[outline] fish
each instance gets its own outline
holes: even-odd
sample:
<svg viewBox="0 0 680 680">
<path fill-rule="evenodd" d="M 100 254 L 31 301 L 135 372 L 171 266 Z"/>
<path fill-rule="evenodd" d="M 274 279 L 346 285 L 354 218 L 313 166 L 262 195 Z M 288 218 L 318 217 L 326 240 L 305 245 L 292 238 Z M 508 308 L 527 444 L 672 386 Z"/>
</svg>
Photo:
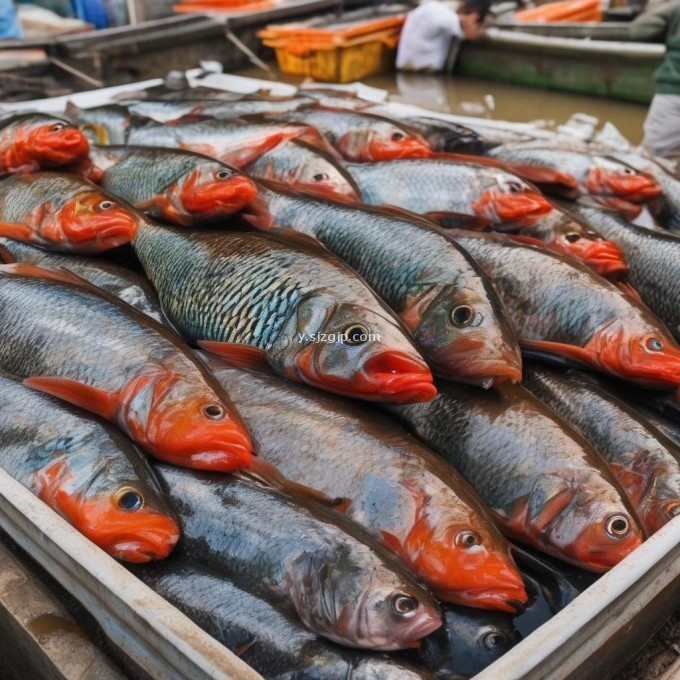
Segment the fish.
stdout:
<svg viewBox="0 0 680 680">
<path fill-rule="evenodd" d="M 131 127 L 125 144 L 183 149 L 206 155 L 225 163 L 241 168 L 282 142 L 297 139 L 308 142 L 314 146 L 328 151 L 332 149 L 321 133 L 311 126 L 298 123 L 273 121 L 256 116 L 248 116 L 225 121 L 219 120 L 211 120 L 171 125 L 149 124 Z"/>
<path fill-rule="evenodd" d="M 138 563 L 167 558 L 180 538 L 180 529 L 176 518 L 143 454 L 114 427 L 57 399 L 28 388 L 6 373 L 0 371 L 0 467 L 31 491 L 94 543 L 116 559 Z"/>
<path fill-rule="evenodd" d="M 436 374 L 453 380 L 489 386 L 495 382 L 506 380 L 521 381 L 521 355 L 509 321 L 497 294 L 481 270 L 461 247 L 433 225 L 417 217 L 340 203 L 293 192 L 277 185 L 259 183 L 257 202 L 245 211 L 243 218 L 261 230 L 291 229 L 317 239 L 355 270 L 390 307 L 413 334 L 417 347 Z"/>
<path fill-rule="evenodd" d="M 264 677 L 274 680 L 334 680 L 349 678 L 353 680 L 434 680 L 432 676 L 388 655 L 348 649 L 334 644 L 305 628 L 297 618 L 279 610 L 263 599 L 251 594 L 217 572 L 202 567 L 183 552 L 159 565 L 134 566 L 130 569 L 133 574 L 192 620 L 204 630 Z"/>
<path fill-rule="evenodd" d="M 478 674 L 521 641 L 522 636 L 513 624 L 511 616 L 500 612 L 483 611 L 452 605 L 443 605 L 443 625 L 424 639 L 418 652 L 419 658 L 428 669 L 436 673 L 437 677 L 448 680 L 465 680 Z"/>
<path fill-rule="evenodd" d="M 630 407 L 598 386 L 594 381 L 572 370 L 566 373 L 532 362 L 527 368 L 525 384 L 529 390 L 562 418 L 593 446 L 607 463 L 633 506 L 645 532 L 651 535 L 680 513 L 680 449 Z"/>
<path fill-rule="evenodd" d="M 506 383 L 485 391 L 472 386 L 438 381 L 438 396 L 426 404 L 386 407 L 418 437 L 457 469 L 472 486 L 491 510 L 504 534 L 511 539 L 593 572 L 604 572 L 613 567 L 642 543 L 644 536 L 634 512 L 605 464 L 589 444 L 523 387 Z"/>
<path fill-rule="evenodd" d="M 394 120 L 372 114 L 341 109 L 331 109 L 314 106 L 270 115 L 277 120 L 309 125 L 320 131 L 345 160 L 352 162 L 386 161 L 409 158 L 430 158 L 434 153 L 420 133 Z"/>
<path fill-rule="evenodd" d="M 576 202 L 568 208 L 572 214 L 597 230 L 621 248 L 629 264 L 628 279 L 643 301 L 666 325 L 676 339 L 680 341 L 680 238 L 676 234 L 650 230 L 633 224 L 615 212 L 580 204 Z"/>
<path fill-rule="evenodd" d="M 510 237 L 459 230 L 451 233 L 457 242 L 476 260 L 496 287 L 509 312 L 521 347 L 532 352 L 565 358 L 570 362 L 651 387 L 677 387 L 680 382 L 680 349 L 667 328 L 647 308 L 579 262 L 546 250 L 514 241 Z"/>
<path fill-rule="evenodd" d="M 85 254 L 99 253 L 130 242 L 143 218 L 130 206 L 88 181 L 75 175 L 55 172 L 42 172 L 28 175 L 11 175 L 0 180 L 0 235 L 56 250 Z"/>
<path fill-rule="evenodd" d="M 127 268 L 105 259 L 57 253 L 12 239 L 0 237 L 0 262 L 7 264 L 22 262 L 37 265 L 42 268 L 56 271 L 66 269 L 99 288 L 122 300 L 159 323 L 164 324 L 165 322 L 157 296 L 145 277 Z"/>
<path fill-rule="evenodd" d="M 658 183 L 648 174 L 639 172 L 627 164 L 610 157 L 558 148 L 540 148 L 533 145 L 523 146 L 519 144 L 498 146 L 487 152 L 490 156 L 502 160 L 557 169 L 574 177 L 582 193 L 622 199 L 633 204 L 648 202 L 661 195 L 662 190 Z"/>
<path fill-rule="evenodd" d="M 217 381 L 174 333 L 120 301 L 66 271 L 52 272 L 24 262 L 0 266 L 0 369 L 23 379 L 25 384 L 86 409 L 116 424 L 147 453 L 174 464 L 226 472 L 253 467 L 252 443 L 238 415 Z"/>
<path fill-rule="evenodd" d="M 336 393 L 365 399 L 400 403 L 431 398 L 435 393 L 430 370 L 399 321 L 356 274 L 312 239 L 291 231 L 286 237 L 270 234 L 215 231 L 187 231 L 145 223 L 132 246 L 160 298 L 164 314 L 188 341 L 247 366 L 269 366 L 279 375 Z"/>
<path fill-rule="evenodd" d="M 470 128 L 448 120 L 424 116 L 408 116 L 399 118 L 404 125 L 418 132 L 425 140 L 430 148 L 435 152 L 451 152 L 477 155 L 484 151 L 485 147 L 479 134 Z M 390 118 L 394 116 L 379 112 L 383 116 Z"/>
<path fill-rule="evenodd" d="M 552 211 L 552 205 L 540 192 L 518 177 L 501 169 L 484 165 L 443 160 L 427 159 L 423 160 L 403 160 L 380 163 L 347 164 L 346 167 L 357 184 L 364 202 L 373 205 L 392 205 L 429 217 L 445 228 L 463 226 L 470 228 L 482 228 L 490 226 L 507 229 L 532 225 L 538 218 Z"/>
<path fill-rule="evenodd" d="M 84 135 L 66 120 L 51 115 L 36 113 L 27 113 L 8 116 L 0 120 L 0 173 L 26 173 L 68 165 L 87 155 L 89 148 L 88 140 Z"/>
<path fill-rule="evenodd" d="M 181 150 L 124 146 L 94 147 L 89 154 L 97 184 L 113 195 L 123 199 L 148 216 L 174 225 L 195 227 L 217 222 L 240 210 L 256 196 L 256 187 L 252 180 L 237 169 L 208 157 Z"/>
<path fill-rule="evenodd" d="M 126 106 L 118 104 L 110 104 L 84 109 L 69 101 L 65 108 L 65 117 L 73 123 L 79 126 L 93 144 L 105 144 L 119 145 L 126 144 L 131 121 L 131 115 Z"/>
<path fill-rule="evenodd" d="M 614 280 L 622 278 L 628 271 L 628 263 L 620 247 L 613 240 L 608 240 L 594 228 L 565 211 L 555 207 L 552 211 L 531 226 L 521 231 L 523 236 L 538 239 L 543 247 L 554 252 L 574 258 L 582 262 L 602 277 Z"/>
<path fill-rule="evenodd" d="M 244 167 L 244 171 L 254 178 L 278 181 L 289 185 L 297 190 L 338 200 L 360 201 L 361 197 L 359 190 L 350 174 L 329 154 L 305 142 L 298 140 L 289 140 L 260 155 Z"/>
<path fill-rule="evenodd" d="M 192 471 L 156 463 L 155 469 L 176 507 L 182 523 L 184 549 L 202 566 L 218 572 L 252 594 L 300 618 L 310 630 L 337 643 L 349 646 L 386 651 L 417 646 L 419 640 L 438 628 L 442 622 L 437 604 L 427 591 L 410 576 L 398 561 L 369 536 L 339 514 L 320 506 L 308 506 L 271 490 L 228 476 Z"/>
<path fill-rule="evenodd" d="M 474 492 L 452 468 L 383 414 L 367 411 L 365 406 L 286 381 L 265 372 L 251 372 L 231 367 L 219 358 L 205 356 L 207 364 L 243 417 L 259 454 L 289 479 L 314 488 L 328 495 L 347 498 L 344 514 L 371 534 L 405 563 L 409 570 L 441 599 L 469 606 L 516 612 L 526 599 L 523 583 L 509 552 L 508 546 Z"/>
</svg>

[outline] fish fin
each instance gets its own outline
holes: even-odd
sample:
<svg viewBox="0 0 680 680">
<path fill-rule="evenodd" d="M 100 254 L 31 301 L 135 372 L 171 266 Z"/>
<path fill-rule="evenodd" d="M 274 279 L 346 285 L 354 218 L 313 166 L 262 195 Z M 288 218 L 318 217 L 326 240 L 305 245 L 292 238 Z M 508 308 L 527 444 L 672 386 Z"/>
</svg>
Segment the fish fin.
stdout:
<svg viewBox="0 0 680 680">
<path fill-rule="evenodd" d="M 200 154 L 213 158 L 217 158 L 217 154 L 215 148 L 207 144 L 191 144 L 180 141 L 178 144 L 178 148 L 182 149 L 182 150 Z"/>
<path fill-rule="evenodd" d="M 644 474 L 635 471 L 615 463 L 610 463 L 611 470 L 619 484 L 623 487 L 626 495 L 634 506 L 638 504 L 641 495 L 647 486 L 647 479 Z"/>
<path fill-rule="evenodd" d="M 614 211 L 621 214 L 629 220 L 634 220 L 639 216 L 642 210 L 642 206 L 631 203 L 623 198 L 592 195 L 592 198 L 600 209 L 603 207 Z"/>
<path fill-rule="evenodd" d="M 372 209 L 378 213 L 382 213 L 390 215 L 398 219 L 406 220 L 424 225 L 429 227 L 436 226 L 436 221 L 432 220 L 427 216 L 414 213 L 398 206 L 392 205 L 380 205 Z M 363 209 L 370 209 L 370 206 L 362 206 Z"/>
<path fill-rule="evenodd" d="M 42 376 L 25 378 L 22 383 L 31 388 L 47 393 L 95 413 L 108 420 L 112 419 L 117 410 L 118 402 L 118 394 L 104 391 L 67 378 Z"/>
<path fill-rule="evenodd" d="M 36 278 L 40 278 L 77 286 L 89 289 L 91 292 L 100 293 L 101 289 L 67 269 L 61 267 L 53 269 L 46 269 L 33 264 L 22 262 L 12 262 L 0 266 L 0 271 L 7 273 Z"/>
<path fill-rule="evenodd" d="M 425 215 L 426 218 L 435 222 L 443 229 L 455 228 L 459 228 L 471 230 L 482 230 L 491 226 L 491 221 L 486 218 L 450 211 L 442 211 L 438 212 L 430 212 Z"/>
<path fill-rule="evenodd" d="M 64 111 L 67 116 L 74 116 L 83 113 L 84 109 L 83 109 L 78 106 L 71 100 L 66 103 Z"/>
<path fill-rule="evenodd" d="M 13 264 L 18 261 L 13 257 L 9 251 L 5 246 L 0 244 L 0 260 L 5 264 Z"/>
<path fill-rule="evenodd" d="M 198 340 L 197 343 L 202 349 L 222 357 L 226 362 L 234 367 L 253 371 L 266 372 L 271 373 L 271 368 L 265 351 L 247 344 L 216 341 Z"/>
<path fill-rule="evenodd" d="M 535 508 L 532 503 L 529 509 L 531 520 L 541 527 L 545 527 L 566 508 L 575 496 L 575 490 L 570 488 L 562 490 L 540 503 L 536 503 Z"/>
<path fill-rule="evenodd" d="M 316 254 L 320 254 L 324 256 L 328 256 L 333 254 L 326 248 L 326 246 L 317 239 L 307 234 L 296 231 L 288 227 L 276 228 L 275 232 L 268 234 L 278 239 L 282 242 L 289 245 L 291 244 L 313 250 Z"/>
<path fill-rule="evenodd" d="M 389 532 L 385 531 L 380 531 L 382 539 L 382 543 L 392 551 L 399 555 L 402 549 L 402 544 L 400 540 L 393 534 Z"/>
<path fill-rule="evenodd" d="M 25 242 L 30 241 L 33 234 L 31 229 L 23 225 L 0 221 L 0 236 L 12 238 Z"/>
<path fill-rule="evenodd" d="M 626 295 L 637 302 L 644 304 L 643 300 L 637 290 L 628 282 L 619 281 L 614 284 Z"/>
<path fill-rule="evenodd" d="M 506 238 L 520 244 L 533 246 L 538 247 L 545 249 L 546 247 L 544 242 L 537 238 L 520 234 L 503 234 Z"/>
<path fill-rule="evenodd" d="M 588 352 L 583 348 L 568 344 L 548 341 L 528 340 L 519 339 L 519 343 L 522 349 L 527 349 L 530 357 L 542 358 L 546 355 L 560 359 L 571 360 L 573 363 L 564 362 L 564 365 L 569 365 L 579 367 L 590 364 L 590 358 Z"/>
<path fill-rule="evenodd" d="M 266 201 L 260 196 L 256 195 L 254 199 L 247 204 L 238 216 L 256 229 L 264 231 L 276 228 L 276 222 L 267 207 Z M 279 187 L 275 187 L 275 190 L 279 191 Z"/>
<path fill-rule="evenodd" d="M 352 500 L 340 497 L 331 498 L 324 493 L 306 485 L 301 484 L 288 479 L 273 465 L 260 457 L 254 456 L 248 469 L 243 469 L 234 474 L 238 476 L 264 483 L 267 486 L 299 498 L 317 503 L 333 508 L 344 505 Z"/>
</svg>

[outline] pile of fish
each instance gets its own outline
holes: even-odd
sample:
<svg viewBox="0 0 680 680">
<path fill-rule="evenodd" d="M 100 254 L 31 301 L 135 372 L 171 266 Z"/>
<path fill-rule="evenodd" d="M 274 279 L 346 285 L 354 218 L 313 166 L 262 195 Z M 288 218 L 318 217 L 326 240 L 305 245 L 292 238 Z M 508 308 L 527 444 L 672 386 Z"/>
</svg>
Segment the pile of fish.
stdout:
<svg viewBox="0 0 680 680">
<path fill-rule="evenodd" d="M 267 678 L 306 680 L 405 680 L 470 677 L 485 667 L 631 552 L 680 512 L 680 311 L 680 182 L 655 161 L 564 142 L 510 138 L 428 117 L 396 118 L 389 108 L 324 90 L 305 90 L 293 98 L 197 91 L 152 95 L 86 110 L 70 105 L 61 115 L 21 114 L 0 120 L 0 404 L 0 465 L 88 537 Z M 654 228 L 631 223 L 642 210 L 655 218 Z"/>
</svg>

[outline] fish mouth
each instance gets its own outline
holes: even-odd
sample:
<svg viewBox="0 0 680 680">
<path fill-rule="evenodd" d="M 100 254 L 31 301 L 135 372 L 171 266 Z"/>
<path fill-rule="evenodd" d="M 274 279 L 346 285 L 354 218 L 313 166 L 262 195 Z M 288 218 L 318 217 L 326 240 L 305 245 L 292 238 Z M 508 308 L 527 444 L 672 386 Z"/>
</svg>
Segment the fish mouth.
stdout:
<svg viewBox="0 0 680 680">
<path fill-rule="evenodd" d="M 501 611 L 513 614 L 518 614 L 524 611 L 528 597 L 524 586 L 515 585 L 514 587 L 501 587 L 485 590 L 458 591 L 445 593 L 438 593 L 439 597 L 445 601 L 473 608 Z"/>
<path fill-rule="evenodd" d="M 612 172 L 606 169 L 597 167 L 590 170 L 584 184 L 585 188 L 592 194 L 609 193 L 635 204 L 649 201 L 661 195 L 663 191 L 661 186 L 651 177 L 644 174 L 634 174 L 626 175 Z"/>
<path fill-rule="evenodd" d="M 244 176 L 236 176 L 231 179 L 212 182 L 203 186 L 197 186 L 190 191 L 182 192 L 182 203 L 187 211 L 197 214 L 208 214 L 213 215 L 222 214 L 226 215 L 238 211 L 255 198 L 257 191 L 255 184 L 248 178 Z"/>
<path fill-rule="evenodd" d="M 220 442 L 211 441 L 204 449 L 188 454 L 187 458 L 174 461 L 169 461 L 195 469 L 226 472 L 230 472 L 241 469 L 247 469 L 252 463 L 252 444 L 249 438 L 234 426 L 232 438 L 224 439 Z"/>
<path fill-rule="evenodd" d="M 95 234 L 95 239 L 100 246 L 107 249 L 112 248 L 131 242 L 136 236 L 138 227 L 137 223 L 128 221 L 126 222 L 121 221 L 103 229 L 99 229 Z"/>
<path fill-rule="evenodd" d="M 441 616 L 436 616 L 429 614 L 424 614 L 404 631 L 403 642 L 398 648 L 402 649 L 418 649 L 421 644 L 421 640 L 441 627 L 443 623 Z M 392 647 L 394 650 L 396 647 Z"/>
<path fill-rule="evenodd" d="M 587 245 L 571 249 L 573 256 L 581 260 L 597 273 L 602 276 L 610 276 L 614 274 L 621 274 L 628 271 L 628 266 L 623 254 L 619 247 L 614 243 L 610 241 L 589 241 Z"/>
<path fill-rule="evenodd" d="M 178 542 L 181 534 L 180 529 L 176 521 L 170 517 L 148 512 L 143 514 L 137 513 L 131 513 L 128 518 L 120 516 L 115 520 L 118 524 L 113 528 L 117 536 L 110 541 L 104 549 L 115 558 L 122 561 L 134 563 L 143 563 L 167 558 Z M 129 521 L 129 526 L 125 526 L 126 520 Z M 140 527 L 137 532 L 134 527 Z"/>
<path fill-rule="evenodd" d="M 385 161 L 403 159 L 425 159 L 433 157 L 434 153 L 427 143 L 416 140 L 405 140 L 391 145 L 389 142 L 375 141 L 370 144 L 369 152 L 366 158 L 362 153 L 356 161 Z"/>
<path fill-rule="evenodd" d="M 54 165 L 62 165 L 70 163 L 87 154 L 90 148 L 89 142 L 86 136 L 80 131 L 76 129 L 66 129 L 58 133 L 51 133 L 47 136 L 42 138 L 39 149 L 41 157 L 48 163 Z"/>
<path fill-rule="evenodd" d="M 385 351 L 369 359 L 364 366 L 364 373 L 366 377 L 366 385 L 375 395 L 376 399 L 390 403 L 397 404 L 415 403 L 429 401 L 438 393 L 433 383 L 432 373 L 427 365 L 410 357 L 400 351 Z"/>
<path fill-rule="evenodd" d="M 485 190 L 480 198 L 472 205 L 477 216 L 489 218 L 494 222 L 509 223 L 516 227 L 530 226 L 540 217 L 549 213 L 553 210 L 553 206 L 543 195 L 533 192 L 526 192 L 514 194 L 506 193 L 499 193 L 497 189 Z"/>
<path fill-rule="evenodd" d="M 582 550 L 579 544 L 574 546 L 573 554 L 575 558 L 568 560 L 577 565 L 595 573 L 605 573 L 614 567 L 644 542 L 638 530 L 629 537 L 621 542 L 617 545 L 609 545 L 598 547 L 591 544 L 585 544 Z"/>
</svg>

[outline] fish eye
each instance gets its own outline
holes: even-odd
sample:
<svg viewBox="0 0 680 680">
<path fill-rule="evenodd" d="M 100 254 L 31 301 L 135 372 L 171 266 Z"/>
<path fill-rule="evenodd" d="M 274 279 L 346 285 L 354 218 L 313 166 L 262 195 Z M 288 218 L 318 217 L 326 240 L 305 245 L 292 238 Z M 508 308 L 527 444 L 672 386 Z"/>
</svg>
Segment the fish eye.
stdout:
<svg viewBox="0 0 680 680">
<path fill-rule="evenodd" d="M 656 352 L 663 350 L 664 346 L 662 342 L 658 338 L 652 337 L 647 340 L 645 344 L 647 348 L 651 351 Z"/>
<path fill-rule="evenodd" d="M 394 132 L 391 136 L 392 141 L 399 141 L 404 140 L 406 136 L 403 132 L 397 131 L 398 132 Z"/>
<path fill-rule="evenodd" d="M 223 418 L 225 414 L 225 410 L 221 405 L 217 404 L 209 404 L 203 408 L 204 415 L 210 419 L 214 420 L 218 420 Z"/>
<path fill-rule="evenodd" d="M 97 208 L 101 210 L 108 210 L 114 207 L 115 205 L 114 201 L 108 200 L 103 200 L 98 204 Z"/>
<path fill-rule="evenodd" d="M 464 327 L 470 324 L 474 317 L 474 311 L 469 305 L 461 305 L 454 308 L 451 313 L 451 319 L 454 325 L 458 327 Z"/>
<path fill-rule="evenodd" d="M 403 594 L 396 594 L 391 601 L 391 606 L 394 612 L 401 617 L 408 618 L 414 615 L 418 606 L 418 602 L 414 597 Z"/>
<path fill-rule="evenodd" d="M 459 547 L 468 548 L 472 547 L 481 543 L 480 536 L 479 538 L 478 534 L 472 531 L 462 531 L 457 534 L 455 538 L 455 542 Z"/>
<path fill-rule="evenodd" d="M 630 531 L 630 525 L 628 519 L 622 515 L 612 515 L 607 521 L 606 526 L 606 530 L 609 535 L 615 538 L 623 537 Z"/>
<path fill-rule="evenodd" d="M 68 128 L 67 124 L 62 122 L 60 122 L 53 124 L 50 128 L 51 133 L 52 132 L 57 132 L 64 129 Z"/>
<path fill-rule="evenodd" d="M 228 170 L 221 170 L 216 173 L 216 178 L 221 180 L 225 180 L 231 177 L 232 176 L 232 172 Z"/>
<path fill-rule="evenodd" d="M 581 239 L 581 237 L 578 233 L 574 232 L 570 232 L 565 235 L 565 239 L 570 243 L 574 243 Z"/>
<path fill-rule="evenodd" d="M 491 632 L 484 635 L 483 642 L 485 647 L 490 650 L 494 650 L 507 641 L 506 636 L 500 633 L 496 632 Z"/>
<path fill-rule="evenodd" d="M 143 507 L 144 501 L 142 494 L 132 487 L 124 487 L 118 490 L 114 498 L 114 502 L 120 509 L 131 512 L 137 511 Z"/>
<path fill-rule="evenodd" d="M 668 515 L 672 518 L 676 517 L 680 515 L 680 501 L 674 501 L 676 502 L 671 502 L 666 505 L 665 510 Z"/>
<path fill-rule="evenodd" d="M 343 343 L 351 346 L 363 344 L 368 340 L 369 330 L 367 327 L 361 324 L 353 324 L 345 329 L 343 332 Z"/>
<path fill-rule="evenodd" d="M 313 176 L 313 181 L 317 182 L 328 181 L 330 178 L 328 174 L 326 173 L 318 173 Z"/>
<path fill-rule="evenodd" d="M 631 175 L 636 174 L 636 172 L 633 168 L 626 167 L 623 171 L 624 174 Z"/>
<path fill-rule="evenodd" d="M 521 192 L 522 190 L 522 186 L 517 182 L 508 182 L 507 187 L 510 193 L 513 194 L 517 194 Z"/>
</svg>

